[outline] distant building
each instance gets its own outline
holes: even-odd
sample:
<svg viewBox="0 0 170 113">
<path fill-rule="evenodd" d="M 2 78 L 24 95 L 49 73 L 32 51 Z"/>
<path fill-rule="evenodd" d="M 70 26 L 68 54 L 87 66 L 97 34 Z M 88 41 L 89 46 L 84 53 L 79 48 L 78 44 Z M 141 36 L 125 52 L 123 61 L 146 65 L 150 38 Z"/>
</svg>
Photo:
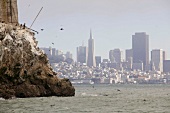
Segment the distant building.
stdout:
<svg viewBox="0 0 170 113">
<path fill-rule="evenodd" d="M 168 71 L 170 74 L 170 60 L 164 60 L 163 63 L 163 72 L 167 73 Z"/>
<path fill-rule="evenodd" d="M 101 63 L 101 56 L 95 56 L 96 63 L 96 67 L 97 65 L 99 67 Z"/>
<path fill-rule="evenodd" d="M 113 49 L 115 50 L 110 50 L 109 55 L 110 61 L 112 62 L 121 63 L 123 60 L 123 51 L 119 49 Z"/>
<path fill-rule="evenodd" d="M 109 53 L 109 58 L 111 62 L 115 62 L 113 54 L 114 54 L 114 50 L 110 50 Z"/>
<path fill-rule="evenodd" d="M 92 67 L 96 67 L 95 55 L 94 51 L 95 53 L 94 48 L 94 39 L 92 38 L 92 34 L 90 30 L 90 39 L 88 41 L 88 53 L 87 66 Z"/>
<path fill-rule="evenodd" d="M 163 60 L 166 60 L 167 56 L 165 51 L 163 51 Z"/>
<path fill-rule="evenodd" d="M 63 51 L 59 50 L 56 50 L 56 56 L 58 56 L 63 55 Z"/>
<path fill-rule="evenodd" d="M 112 63 L 108 63 L 108 67 L 111 68 L 113 68 L 117 70 L 122 70 L 123 69 L 122 64 L 123 63 L 110 62 Z"/>
<path fill-rule="evenodd" d="M 103 59 L 103 63 L 104 62 L 108 63 L 109 61 L 109 59 Z"/>
<path fill-rule="evenodd" d="M 49 59 L 50 63 L 57 63 L 61 61 L 65 61 L 66 59 L 66 54 L 68 56 L 69 54 L 69 57 L 72 57 L 71 53 L 62 54 L 64 53 L 60 50 L 56 50 L 55 48 L 48 47 L 50 48 L 40 48 L 47 56 Z"/>
<path fill-rule="evenodd" d="M 128 70 L 131 70 L 132 69 L 133 61 L 133 50 L 131 49 L 127 49 L 126 52 L 126 63 L 127 61 L 126 65 Z"/>
<path fill-rule="evenodd" d="M 52 55 L 52 48 L 50 47 L 48 48 L 39 48 L 49 57 L 53 56 Z"/>
<path fill-rule="evenodd" d="M 56 57 L 56 48 L 51 48 L 51 52 L 53 57 Z"/>
<path fill-rule="evenodd" d="M 145 69 L 145 67 L 148 67 L 149 63 L 149 34 L 148 36 L 145 32 L 141 32 L 139 33 L 135 33 L 135 35 L 132 35 L 132 42 L 133 58 L 133 63 L 138 63 L 142 61 L 143 65 L 143 69 Z"/>
<path fill-rule="evenodd" d="M 83 63 L 87 63 L 87 47 L 83 45 L 78 47 L 77 48 L 77 62 Z"/>
<path fill-rule="evenodd" d="M 141 61 L 133 63 L 133 70 L 139 70 L 143 71 L 143 62 L 142 61 L 140 62 Z"/>
<path fill-rule="evenodd" d="M 68 58 L 72 59 L 72 55 L 71 52 L 68 51 L 68 53 L 67 51 L 65 57 L 66 55 L 66 59 L 68 59 Z"/>
<path fill-rule="evenodd" d="M 129 57 L 126 62 L 127 62 L 127 69 L 130 70 L 132 69 L 133 63 L 133 58 L 131 57 Z"/>
<path fill-rule="evenodd" d="M 151 62 L 152 70 L 155 69 L 153 70 L 157 71 L 163 72 L 163 50 L 161 49 L 155 49 L 151 51 Z"/>
<path fill-rule="evenodd" d="M 133 58 L 133 50 L 131 49 L 126 49 L 126 55 L 125 53 L 126 57 L 126 61 L 130 60 L 129 59 L 129 58 Z"/>
</svg>

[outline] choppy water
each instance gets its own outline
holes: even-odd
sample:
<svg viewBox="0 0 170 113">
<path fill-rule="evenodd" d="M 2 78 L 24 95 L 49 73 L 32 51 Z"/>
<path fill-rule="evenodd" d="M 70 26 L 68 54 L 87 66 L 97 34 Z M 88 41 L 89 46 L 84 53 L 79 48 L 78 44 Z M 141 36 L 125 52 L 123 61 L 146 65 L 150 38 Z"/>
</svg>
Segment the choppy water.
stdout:
<svg viewBox="0 0 170 113">
<path fill-rule="evenodd" d="M 170 85 L 94 85 L 94 87 L 91 85 L 77 85 L 75 86 L 76 90 L 76 96 L 74 97 L 50 97 L 34 98 L 18 99 L 6 100 L 0 99 L 0 113 L 85 113 L 83 112 L 90 113 L 170 113 Z"/>
</svg>

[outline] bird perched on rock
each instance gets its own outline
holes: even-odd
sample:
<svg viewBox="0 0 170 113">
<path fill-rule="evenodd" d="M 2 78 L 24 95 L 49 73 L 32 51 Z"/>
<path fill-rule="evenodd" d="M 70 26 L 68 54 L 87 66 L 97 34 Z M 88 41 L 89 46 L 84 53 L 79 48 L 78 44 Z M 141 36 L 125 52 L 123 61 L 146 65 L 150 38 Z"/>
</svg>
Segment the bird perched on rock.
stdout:
<svg viewBox="0 0 170 113">
<path fill-rule="evenodd" d="M 26 26 L 24 22 L 23 27 L 24 30 Z"/>
</svg>

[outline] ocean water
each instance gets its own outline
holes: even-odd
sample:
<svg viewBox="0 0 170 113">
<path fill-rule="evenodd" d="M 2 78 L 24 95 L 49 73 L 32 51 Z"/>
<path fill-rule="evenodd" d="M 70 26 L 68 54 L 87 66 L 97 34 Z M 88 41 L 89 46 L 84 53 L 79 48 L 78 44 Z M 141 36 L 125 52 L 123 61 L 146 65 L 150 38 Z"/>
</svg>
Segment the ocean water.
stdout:
<svg viewBox="0 0 170 113">
<path fill-rule="evenodd" d="M 0 99 L 0 113 L 170 113 L 170 85 L 165 85 L 160 84 L 154 85 L 140 85 L 136 84 L 130 85 L 120 84 L 118 85 L 74 85 L 76 90 L 76 93 L 75 97 L 51 97 L 29 98 L 24 98 L 22 99 L 20 98 L 8 100 Z"/>
</svg>

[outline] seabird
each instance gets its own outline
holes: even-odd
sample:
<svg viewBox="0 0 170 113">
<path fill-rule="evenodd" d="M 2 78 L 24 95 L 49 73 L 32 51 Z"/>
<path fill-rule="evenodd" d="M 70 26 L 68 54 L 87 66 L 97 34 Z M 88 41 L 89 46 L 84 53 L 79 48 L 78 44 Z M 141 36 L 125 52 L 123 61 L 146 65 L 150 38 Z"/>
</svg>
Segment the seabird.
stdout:
<svg viewBox="0 0 170 113">
<path fill-rule="evenodd" d="M 62 27 L 60 30 L 64 30 Z"/>
<path fill-rule="evenodd" d="M 26 26 L 24 22 L 23 27 L 24 30 Z"/>
</svg>

